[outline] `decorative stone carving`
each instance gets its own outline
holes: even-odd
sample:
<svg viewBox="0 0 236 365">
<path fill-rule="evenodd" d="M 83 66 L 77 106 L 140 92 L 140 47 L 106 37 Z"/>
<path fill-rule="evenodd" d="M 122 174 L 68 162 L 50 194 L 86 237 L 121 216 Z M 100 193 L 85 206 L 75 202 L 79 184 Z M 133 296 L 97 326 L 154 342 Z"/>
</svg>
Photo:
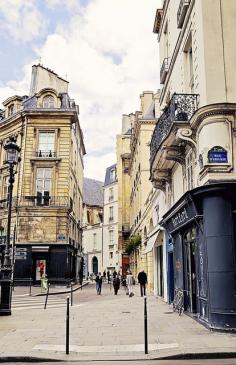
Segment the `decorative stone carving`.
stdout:
<svg viewBox="0 0 236 365">
<path fill-rule="evenodd" d="M 185 165 L 184 147 L 182 146 L 164 146 L 162 150 L 163 150 L 164 154 L 164 158 L 167 160 L 175 161 L 176 162 L 182 164 L 180 165 Z"/>
<path fill-rule="evenodd" d="M 152 175 L 152 182 L 153 186 L 157 189 L 159 189 L 164 192 L 166 191 L 166 185 L 167 183 L 170 184 L 171 179 L 170 175 L 170 171 L 166 169 L 155 169 Z"/>
<path fill-rule="evenodd" d="M 176 136 L 180 139 L 186 141 L 193 149 L 196 153 L 197 147 L 197 145 L 193 138 L 190 138 L 193 134 L 192 130 L 189 128 L 181 128 L 177 130 Z"/>
</svg>

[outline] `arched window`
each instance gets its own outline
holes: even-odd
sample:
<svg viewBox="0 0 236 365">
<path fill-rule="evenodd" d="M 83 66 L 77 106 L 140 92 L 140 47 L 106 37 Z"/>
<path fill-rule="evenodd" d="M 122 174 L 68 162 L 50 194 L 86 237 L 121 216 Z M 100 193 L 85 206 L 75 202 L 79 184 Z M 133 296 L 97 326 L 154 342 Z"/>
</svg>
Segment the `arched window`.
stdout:
<svg viewBox="0 0 236 365">
<path fill-rule="evenodd" d="M 54 97 L 52 95 L 48 95 L 44 97 L 43 100 L 43 108 L 54 108 Z"/>
</svg>

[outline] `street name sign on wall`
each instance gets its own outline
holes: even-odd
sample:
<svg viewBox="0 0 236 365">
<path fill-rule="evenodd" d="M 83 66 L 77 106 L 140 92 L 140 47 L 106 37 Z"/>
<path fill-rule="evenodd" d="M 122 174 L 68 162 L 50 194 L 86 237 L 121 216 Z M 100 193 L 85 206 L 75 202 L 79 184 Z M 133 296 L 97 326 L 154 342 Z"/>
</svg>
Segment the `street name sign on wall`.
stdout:
<svg viewBox="0 0 236 365">
<path fill-rule="evenodd" d="M 227 155 L 227 151 L 222 147 L 218 146 L 214 146 L 211 150 L 208 151 L 208 162 L 211 163 L 227 163 L 228 161 Z"/>
<path fill-rule="evenodd" d="M 15 259 L 18 260 L 26 260 L 27 258 L 27 248 L 24 248 L 16 247 L 15 255 Z"/>
</svg>

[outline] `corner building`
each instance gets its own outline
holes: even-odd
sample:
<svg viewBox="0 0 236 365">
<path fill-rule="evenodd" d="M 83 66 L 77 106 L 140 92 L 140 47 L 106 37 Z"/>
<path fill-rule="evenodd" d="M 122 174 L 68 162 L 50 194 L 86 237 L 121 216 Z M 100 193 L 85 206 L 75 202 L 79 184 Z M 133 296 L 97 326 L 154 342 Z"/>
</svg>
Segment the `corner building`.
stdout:
<svg viewBox="0 0 236 365">
<path fill-rule="evenodd" d="M 153 32 L 157 33 L 160 47 L 160 80 L 162 85 L 160 99 L 161 114 L 154 131 L 150 147 L 151 179 L 154 187 L 160 190 L 165 197 L 166 205 L 161 224 L 166 230 L 168 299 L 173 301 L 174 289 L 184 288 L 184 306 L 187 313 L 194 316 L 202 323 L 211 329 L 236 330 L 236 223 L 235 210 L 236 206 L 235 193 L 236 186 L 235 155 L 236 142 L 235 127 L 236 74 L 235 70 L 236 58 L 233 45 L 236 31 L 235 15 L 236 11 L 236 3 L 232 0 L 164 0 L 162 9 L 157 10 Z"/>
<path fill-rule="evenodd" d="M 7 218 L 7 204 L 8 174 L 7 167 L 4 163 L 4 144 L 10 136 L 15 136 L 18 144 L 21 148 L 21 161 L 18 166 L 18 171 L 14 185 L 13 200 L 11 234 L 12 243 L 15 247 L 14 252 L 14 274 L 17 279 L 27 279 L 31 278 L 37 283 L 40 279 L 40 264 L 50 282 L 63 283 L 68 280 L 77 278 L 81 261 L 82 219 L 83 199 L 82 195 L 83 183 L 83 157 L 85 153 L 82 133 L 78 117 L 78 107 L 68 94 L 68 81 L 64 80 L 52 71 L 40 65 L 34 65 L 32 69 L 32 76 L 29 96 L 13 96 L 4 101 L 5 110 L 1 111 L 0 130 L 0 179 L 0 228 L 2 237 L 6 236 Z"/>
</svg>

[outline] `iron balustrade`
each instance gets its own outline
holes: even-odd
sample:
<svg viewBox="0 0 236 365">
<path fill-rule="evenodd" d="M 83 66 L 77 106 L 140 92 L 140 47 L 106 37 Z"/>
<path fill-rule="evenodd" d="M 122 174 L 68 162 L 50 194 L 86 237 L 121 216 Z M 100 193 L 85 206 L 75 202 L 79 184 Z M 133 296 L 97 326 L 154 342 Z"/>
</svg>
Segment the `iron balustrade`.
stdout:
<svg viewBox="0 0 236 365">
<path fill-rule="evenodd" d="M 69 198 L 66 196 L 50 196 L 44 195 L 46 196 L 41 195 L 43 196 L 23 196 L 19 197 L 18 204 L 18 206 L 23 207 L 64 207 L 69 208 Z"/>
<path fill-rule="evenodd" d="M 181 28 L 183 24 L 187 10 L 189 6 L 190 2 L 190 0 L 180 0 L 180 2 L 177 14 L 177 22 L 178 28 Z"/>
<path fill-rule="evenodd" d="M 174 122 L 188 122 L 191 118 L 194 113 L 197 109 L 198 105 L 198 94 L 173 94 L 169 104 L 165 109 L 158 121 L 155 127 L 152 137 L 150 145 L 150 161 L 152 165 L 154 159 L 159 148 L 163 140 L 167 137 Z"/>
<path fill-rule="evenodd" d="M 46 151 L 38 150 L 40 151 L 36 151 L 36 157 L 47 158 L 55 158 L 56 156 L 56 152 L 49 150 L 51 151 Z"/>
<path fill-rule="evenodd" d="M 160 73 L 160 83 L 162 84 L 164 83 L 168 72 L 169 66 L 169 58 L 164 58 L 161 68 Z"/>
</svg>

